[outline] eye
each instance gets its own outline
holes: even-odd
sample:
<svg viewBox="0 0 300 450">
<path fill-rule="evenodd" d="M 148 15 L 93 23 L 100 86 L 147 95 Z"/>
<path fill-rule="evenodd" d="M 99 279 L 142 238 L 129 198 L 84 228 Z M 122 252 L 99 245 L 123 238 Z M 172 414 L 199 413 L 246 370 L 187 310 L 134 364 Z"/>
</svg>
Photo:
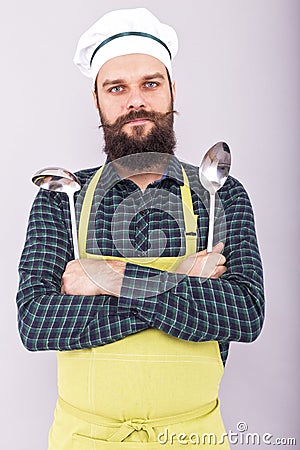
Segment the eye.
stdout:
<svg viewBox="0 0 300 450">
<path fill-rule="evenodd" d="M 118 93 L 122 92 L 124 88 L 121 86 L 115 86 L 111 88 L 110 87 L 109 92 L 114 93 Z"/>
<path fill-rule="evenodd" d="M 154 81 L 149 81 L 145 83 L 145 87 L 150 88 L 154 88 L 158 86 L 160 84 Z"/>
</svg>

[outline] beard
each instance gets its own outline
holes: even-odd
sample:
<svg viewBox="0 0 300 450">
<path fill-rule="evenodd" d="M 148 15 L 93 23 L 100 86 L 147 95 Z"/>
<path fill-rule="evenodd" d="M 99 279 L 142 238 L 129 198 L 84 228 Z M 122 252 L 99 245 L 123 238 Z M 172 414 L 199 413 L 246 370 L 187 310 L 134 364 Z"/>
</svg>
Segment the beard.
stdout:
<svg viewBox="0 0 300 450">
<path fill-rule="evenodd" d="M 171 103 L 170 110 L 166 113 L 160 113 L 152 111 L 139 110 L 139 111 L 132 110 L 128 114 L 121 116 L 112 124 L 108 124 L 103 114 L 99 111 L 104 133 L 105 146 L 103 150 L 107 155 L 111 161 L 118 160 L 118 164 L 131 169 L 144 169 L 152 167 L 158 161 L 162 162 L 161 158 L 169 161 L 170 155 L 174 155 L 174 150 L 176 146 L 176 140 L 173 125 L 174 121 L 173 116 L 175 112 Z M 145 134 L 145 125 L 140 125 L 132 126 L 132 135 L 128 135 L 126 132 L 122 131 L 122 127 L 128 122 L 140 118 L 147 119 L 154 123 L 151 130 Z M 131 157 L 135 155 L 138 157 Z"/>
</svg>

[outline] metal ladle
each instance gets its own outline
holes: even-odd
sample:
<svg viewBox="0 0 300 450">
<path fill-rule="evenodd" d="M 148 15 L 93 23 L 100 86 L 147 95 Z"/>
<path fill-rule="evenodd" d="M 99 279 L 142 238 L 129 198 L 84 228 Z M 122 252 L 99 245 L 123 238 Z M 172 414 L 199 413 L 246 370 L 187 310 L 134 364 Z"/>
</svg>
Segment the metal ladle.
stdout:
<svg viewBox="0 0 300 450">
<path fill-rule="evenodd" d="M 65 169 L 56 167 L 50 167 L 48 168 L 42 169 L 35 173 L 32 178 L 32 182 L 36 185 L 43 189 L 58 192 L 62 192 L 68 195 L 70 209 L 71 221 L 71 227 L 73 244 L 74 252 L 74 259 L 79 259 L 78 239 L 76 221 L 74 199 L 74 193 L 81 189 L 81 185 L 77 177 L 72 173 Z"/>
<path fill-rule="evenodd" d="M 209 228 L 207 246 L 207 252 L 211 253 L 212 251 L 214 230 L 215 204 L 215 194 L 224 184 L 228 177 L 231 164 L 231 155 L 229 147 L 225 142 L 218 142 L 208 150 L 203 159 L 199 168 L 199 176 L 202 186 L 209 192 L 210 196 L 209 223 Z"/>
</svg>

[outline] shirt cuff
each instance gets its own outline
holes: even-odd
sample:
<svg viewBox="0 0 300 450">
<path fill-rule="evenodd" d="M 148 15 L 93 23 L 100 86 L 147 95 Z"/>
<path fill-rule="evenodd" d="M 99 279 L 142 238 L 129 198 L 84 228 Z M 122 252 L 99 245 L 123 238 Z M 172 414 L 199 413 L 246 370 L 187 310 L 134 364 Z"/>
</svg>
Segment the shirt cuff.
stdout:
<svg viewBox="0 0 300 450">
<path fill-rule="evenodd" d="M 120 307 L 127 307 L 137 313 L 143 309 L 143 313 L 147 313 L 147 320 L 153 319 L 159 302 L 165 295 L 168 295 L 168 291 L 178 284 L 181 278 L 182 280 L 182 275 L 159 270 L 148 267 L 136 265 L 131 263 L 126 263 L 122 286 L 120 291 L 119 304 Z"/>
</svg>

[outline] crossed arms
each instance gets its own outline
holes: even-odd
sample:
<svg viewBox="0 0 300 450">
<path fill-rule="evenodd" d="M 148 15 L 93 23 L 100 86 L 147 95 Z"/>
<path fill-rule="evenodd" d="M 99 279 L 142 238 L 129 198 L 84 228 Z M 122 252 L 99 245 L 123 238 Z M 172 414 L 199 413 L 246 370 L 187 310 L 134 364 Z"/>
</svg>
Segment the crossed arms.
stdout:
<svg viewBox="0 0 300 450">
<path fill-rule="evenodd" d="M 205 279 L 201 274 L 203 263 L 194 264 L 186 276 L 184 266 L 181 273 L 171 273 L 129 263 L 114 265 L 115 282 L 112 286 L 101 283 L 94 284 L 95 291 L 88 291 L 86 283 L 82 291 L 74 288 L 73 282 L 69 283 L 76 262 L 72 262 L 72 248 L 70 239 L 67 202 L 61 195 L 45 191 L 38 194 L 31 212 L 25 245 L 19 266 L 20 284 L 17 299 L 20 337 L 27 350 L 68 350 L 92 347 L 109 343 L 150 327 L 154 327 L 181 339 L 197 341 L 216 340 L 220 342 L 238 341 L 250 342 L 256 339 L 262 329 L 264 310 L 263 277 L 260 257 L 256 238 L 252 208 L 247 195 L 240 184 L 234 190 L 234 194 L 225 209 L 228 230 L 223 257 L 217 257 L 214 267 Z M 206 252 L 198 255 L 197 261 L 203 261 Z"/>
</svg>

